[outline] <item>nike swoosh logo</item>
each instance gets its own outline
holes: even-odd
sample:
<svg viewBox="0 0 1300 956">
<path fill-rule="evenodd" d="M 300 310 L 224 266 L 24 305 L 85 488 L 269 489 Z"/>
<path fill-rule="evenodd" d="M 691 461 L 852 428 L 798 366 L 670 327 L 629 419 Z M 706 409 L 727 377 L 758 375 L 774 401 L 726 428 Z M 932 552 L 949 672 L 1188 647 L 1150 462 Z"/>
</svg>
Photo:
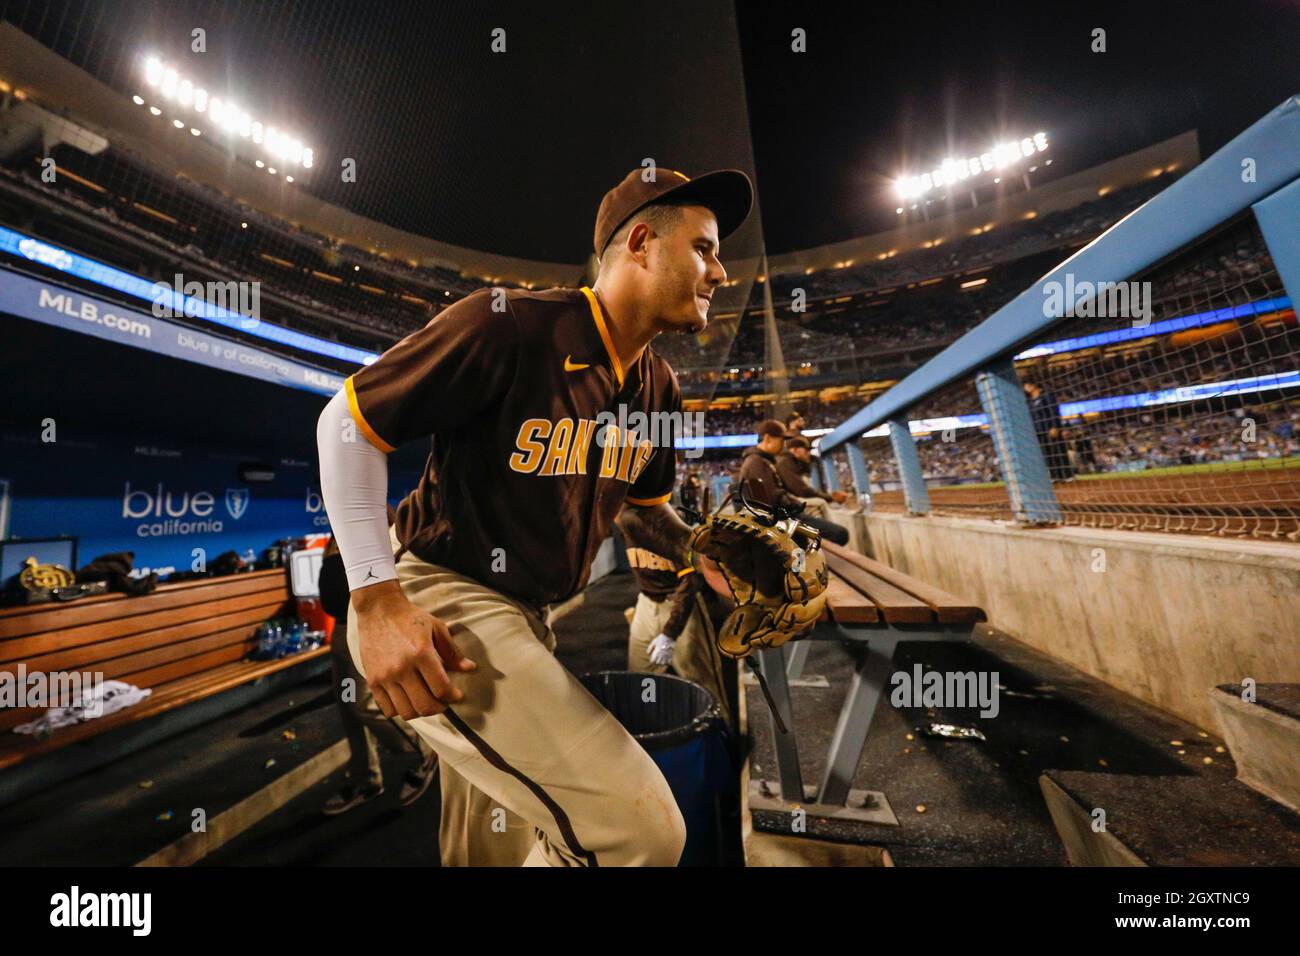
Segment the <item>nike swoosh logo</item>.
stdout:
<svg viewBox="0 0 1300 956">
<path fill-rule="evenodd" d="M 589 368 L 590 364 L 573 363 L 570 355 L 565 357 L 564 368 L 566 372 L 571 372 Z"/>
</svg>

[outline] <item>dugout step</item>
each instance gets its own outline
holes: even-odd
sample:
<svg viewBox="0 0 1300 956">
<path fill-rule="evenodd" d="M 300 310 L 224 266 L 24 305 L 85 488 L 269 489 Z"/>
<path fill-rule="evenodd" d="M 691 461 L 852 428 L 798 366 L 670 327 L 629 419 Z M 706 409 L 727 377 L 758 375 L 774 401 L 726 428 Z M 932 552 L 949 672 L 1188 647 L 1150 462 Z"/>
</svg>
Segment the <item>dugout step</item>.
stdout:
<svg viewBox="0 0 1300 956">
<path fill-rule="evenodd" d="M 1215 688 L 1211 694 L 1227 746 L 1237 766 L 1237 780 L 1294 811 L 1300 811 L 1300 684 L 1269 683 L 1256 685 L 1254 702 L 1243 700 L 1243 687 L 1238 684 L 1225 684 Z"/>
<path fill-rule="evenodd" d="M 1050 814 L 1073 866 L 1300 866 L 1300 815 L 1235 781 L 1202 776 L 1151 776 L 1048 770 L 1038 780 Z M 1095 810 L 1105 811 L 1104 830 L 1094 830 Z"/>
</svg>

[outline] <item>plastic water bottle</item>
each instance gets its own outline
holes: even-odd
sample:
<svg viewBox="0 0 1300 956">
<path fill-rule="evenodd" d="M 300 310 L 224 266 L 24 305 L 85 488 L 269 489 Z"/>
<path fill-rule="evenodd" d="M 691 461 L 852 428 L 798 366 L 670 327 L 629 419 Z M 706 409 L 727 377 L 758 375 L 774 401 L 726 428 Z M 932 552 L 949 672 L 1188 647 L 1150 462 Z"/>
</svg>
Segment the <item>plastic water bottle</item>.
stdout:
<svg viewBox="0 0 1300 956">
<path fill-rule="evenodd" d="M 274 656 L 274 650 L 272 638 L 272 632 L 269 624 L 264 622 L 258 626 L 254 634 L 258 643 L 253 655 L 254 660 L 271 660 Z"/>
<path fill-rule="evenodd" d="M 256 633 L 258 640 L 258 647 L 254 657 L 259 660 L 272 660 L 280 656 L 280 650 L 281 636 L 279 632 L 277 621 L 271 620 L 259 625 Z"/>
</svg>

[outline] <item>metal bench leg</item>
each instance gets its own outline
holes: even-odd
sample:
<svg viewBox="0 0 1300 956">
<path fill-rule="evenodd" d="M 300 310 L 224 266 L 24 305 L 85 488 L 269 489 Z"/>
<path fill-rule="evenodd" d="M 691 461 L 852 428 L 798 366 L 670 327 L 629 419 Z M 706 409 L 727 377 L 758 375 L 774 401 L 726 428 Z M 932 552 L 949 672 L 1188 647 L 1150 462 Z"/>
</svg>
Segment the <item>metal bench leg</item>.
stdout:
<svg viewBox="0 0 1300 956">
<path fill-rule="evenodd" d="M 767 648 L 757 652 L 759 666 L 766 681 L 774 704 L 788 730 L 785 734 L 780 732 L 774 720 L 770 721 L 782 798 L 788 802 L 804 803 L 806 798 L 804 794 L 794 727 L 790 694 L 786 676 L 784 655 L 781 648 Z"/>
<path fill-rule="evenodd" d="M 804 668 L 810 649 L 810 642 L 806 639 L 787 643 L 783 648 L 786 652 L 786 676 L 789 681 L 797 681 L 802 677 Z"/>
<path fill-rule="evenodd" d="M 820 804 L 845 805 L 852 782 L 879 699 L 888 680 L 898 638 L 892 635 L 872 636 L 861 655 L 840 713 L 828 754 L 827 764 L 816 801 Z"/>
</svg>

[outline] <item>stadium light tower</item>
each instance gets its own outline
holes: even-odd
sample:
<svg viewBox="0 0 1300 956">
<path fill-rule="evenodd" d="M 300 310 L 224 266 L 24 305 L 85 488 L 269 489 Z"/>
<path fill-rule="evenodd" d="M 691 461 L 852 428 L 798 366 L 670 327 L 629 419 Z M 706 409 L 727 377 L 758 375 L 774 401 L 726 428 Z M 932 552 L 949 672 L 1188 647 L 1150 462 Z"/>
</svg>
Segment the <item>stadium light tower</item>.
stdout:
<svg viewBox="0 0 1300 956">
<path fill-rule="evenodd" d="M 148 105 L 152 114 L 161 116 L 161 105 L 173 113 L 173 124 L 178 129 L 188 126 L 199 136 L 205 126 L 212 131 L 223 133 L 230 144 L 240 139 L 249 140 L 257 153 L 266 160 L 273 160 L 285 167 L 314 168 L 314 149 L 304 144 L 301 138 L 264 123 L 230 100 L 211 94 L 192 79 L 184 76 L 156 55 L 146 53 L 142 58 L 142 71 L 145 84 L 154 94 L 155 103 Z M 144 98 L 138 94 L 133 99 L 140 105 L 144 105 Z M 285 175 L 288 182 L 294 181 L 291 176 Z M 259 158 L 259 169 L 264 165 Z"/>
<path fill-rule="evenodd" d="M 995 144 L 986 151 L 963 159 L 946 158 L 927 173 L 900 176 L 895 182 L 896 197 L 906 204 L 918 204 L 927 220 L 928 194 L 946 188 L 949 195 L 964 185 L 969 191 L 972 207 L 977 205 L 975 189 L 980 183 L 991 178 L 995 183 L 1019 168 L 1027 190 L 1029 186 L 1028 173 L 1023 169 L 1027 161 L 1048 150 L 1050 144 L 1046 133 L 1041 131 L 1017 140 L 1008 140 Z"/>
</svg>

